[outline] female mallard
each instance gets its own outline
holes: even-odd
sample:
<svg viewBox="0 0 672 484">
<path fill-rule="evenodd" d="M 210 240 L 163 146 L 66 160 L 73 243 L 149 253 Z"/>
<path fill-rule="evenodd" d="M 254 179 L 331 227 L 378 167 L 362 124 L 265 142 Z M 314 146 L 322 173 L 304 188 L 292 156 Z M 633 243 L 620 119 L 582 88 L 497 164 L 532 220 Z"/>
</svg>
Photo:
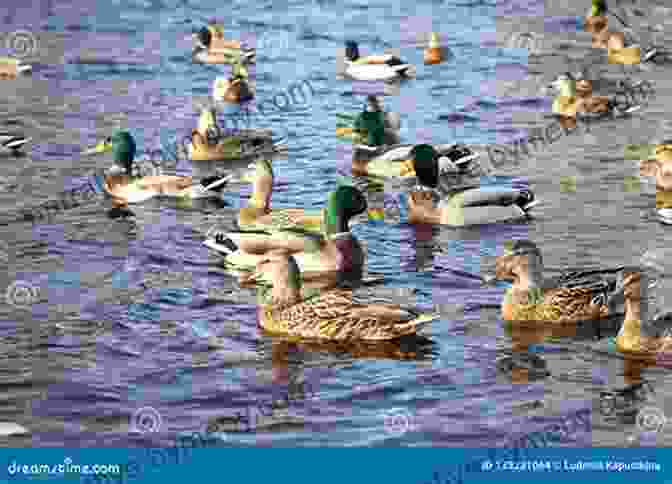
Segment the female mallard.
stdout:
<svg viewBox="0 0 672 484">
<path fill-rule="evenodd" d="M 8 57 L 0 57 L 0 79 L 15 79 L 23 73 L 28 72 L 32 69 L 32 66 L 24 64 L 21 60 Z"/>
<path fill-rule="evenodd" d="M 414 189 L 408 199 L 408 222 L 414 224 L 420 223 L 459 226 L 501 222 L 527 218 L 529 210 L 538 203 L 531 191 L 510 188 L 488 187 L 479 187 L 482 173 L 468 164 L 458 164 L 449 157 L 439 158 L 438 153 L 429 145 L 418 145 L 411 150 L 414 167 L 420 186 Z M 447 196 L 437 191 L 440 181 L 445 185 L 449 185 Z M 437 200 L 441 200 L 437 207 Z"/>
<path fill-rule="evenodd" d="M 27 138 L 23 136 L 10 134 L 10 133 L 0 133 L 0 151 L 4 151 L 11 152 L 14 156 L 18 155 L 25 144 L 29 142 L 32 138 Z"/>
<path fill-rule="evenodd" d="M 301 271 L 294 256 L 263 259 L 257 268 L 270 276 L 273 285 L 270 303 L 261 305 L 259 311 L 259 321 L 262 328 L 272 334 L 292 336 L 299 338 L 332 341 L 381 341 L 398 339 L 403 336 L 415 334 L 423 327 L 440 317 L 436 314 L 422 314 L 414 310 L 391 304 L 364 305 L 353 302 L 352 292 L 348 290 L 336 289 L 325 292 L 307 300 L 301 301 Z"/>
<path fill-rule="evenodd" d="M 213 88 L 213 98 L 215 102 L 224 102 L 238 104 L 248 102 L 254 98 L 254 93 L 247 81 L 248 75 L 247 71 L 244 66 L 237 61 L 234 65 L 231 78 L 218 78 L 214 81 Z"/>
<path fill-rule="evenodd" d="M 217 64 L 231 64 L 237 62 L 254 63 L 256 56 L 256 50 L 245 47 L 240 41 L 234 40 L 226 40 L 224 37 L 224 28 L 220 25 L 212 24 L 201 29 L 194 37 L 196 44 L 193 54 L 194 59 L 202 63 Z"/>
<path fill-rule="evenodd" d="M 655 176 L 656 184 L 656 208 L 659 220 L 666 224 L 672 224 L 672 139 L 668 140 L 664 140 L 655 146 L 654 155 L 654 159 L 641 160 L 640 165 L 640 176 Z"/>
<path fill-rule="evenodd" d="M 270 205 L 274 176 L 271 160 L 260 159 L 255 164 L 255 170 L 252 176 L 253 192 L 247 207 L 241 208 L 238 217 L 238 225 L 241 230 L 276 230 L 301 227 L 309 231 L 320 233 L 322 224 L 323 215 L 319 213 L 310 215 L 303 209 L 281 209 L 271 210 Z"/>
<path fill-rule="evenodd" d="M 557 324 L 599 320 L 617 314 L 617 305 L 623 298 L 625 284 L 624 267 L 608 270 L 600 270 L 581 272 L 569 272 L 562 275 L 555 281 L 546 281 L 543 276 L 543 263 L 541 253 L 535 244 L 525 239 L 514 242 L 504 255 L 497 258 L 496 265 L 496 279 L 513 281 L 512 287 L 508 290 L 501 307 L 504 320 L 520 322 L 528 321 L 533 322 Z"/>
<path fill-rule="evenodd" d="M 356 80 L 369 81 L 376 81 L 378 80 L 387 81 L 399 79 L 405 77 L 410 77 L 411 73 L 411 65 L 402 61 L 397 57 L 389 54 L 360 57 L 357 43 L 354 41 L 346 41 L 345 48 L 345 74 L 350 77 Z"/>
<path fill-rule="evenodd" d="M 126 131 L 117 131 L 113 136 L 109 137 L 92 149 L 86 150 L 83 154 L 92 154 L 112 152 L 116 166 L 112 167 L 104 177 L 98 177 L 97 185 L 112 198 L 115 206 L 123 207 L 130 203 L 139 203 L 157 196 L 166 196 L 192 199 L 203 198 L 221 198 L 220 191 L 231 178 L 227 176 L 214 176 L 204 179 L 199 183 L 194 183 L 191 177 L 157 175 L 151 176 L 135 176 L 134 171 L 134 161 L 136 150 L 136 142 L 130 133 Z"/>
<path fill-rule="evenodd" d="M 225 256 L 225 262 L 230 268 L 240 271 L 253 271 L 259 261 L 271 252 L 283 252 L 295 255 L 305 279 L 323 280 L 325 286 L 334 286 L 345 280 L 361 280 L 365 257 L 361 246 L 349 229 L 348 223 L 351 218 L 365 212 L 367 208 L 366 199 L 359 190 L 351 186 L 342 186 L 329 194 L 326 208 L 323 212 L 322 234 L 289 228 L 276 231 L 238 232 L 215 232 L 209 235 L 205 245 Z"/>
<path fill-rule="evenodd" d="M 337 127 L 336 136 L 350 139 L 356 143 L 363 144 L 369 147 L 375 147 L 395 145 L 400 143 L 400 138 L 399 134 L 400 126 L 400 121 L 399 116 L 395 113 L 388 113 L 384 112 L 379 99 L 372 94 L 367 97 L 367 103 L 362 112 L 356 116 L 351 115 L 337 114 L 342 120 L 341 123 L 346 122 L 352 126 L 343 126 Z"/>
</svg>

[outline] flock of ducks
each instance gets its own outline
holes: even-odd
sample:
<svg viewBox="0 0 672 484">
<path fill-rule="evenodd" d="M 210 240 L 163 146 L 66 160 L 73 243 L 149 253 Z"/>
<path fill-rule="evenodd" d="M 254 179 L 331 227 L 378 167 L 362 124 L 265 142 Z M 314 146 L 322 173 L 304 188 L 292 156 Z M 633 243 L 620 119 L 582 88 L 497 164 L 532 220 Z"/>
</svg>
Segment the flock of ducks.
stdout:
<svg viewBox="0 0 672 484">
<path fill-rule="evenodd" d="M 422 314 L 412 308 L 389 304 L 364 305 L 353 302 L 352 290 L 363 277 L 365 253 L 349 227 L 354 218 L 368 211 L 366 198 L 356 187 L 343 183 L 327 195 L 323 209 L 313 213 L 300 209 L 272 209 L 271 202 L 274 178 L 272 162 L 265 155 L 276 148 L 271 131 L 247 130 L 232 135 L 220 132 L 214 109 L 204 109 L 185 149 L 192 161 L 237 159 L 248 155 L 256 159 L 245 179 L 254 186 L 248 205 L 239 211 L 237 230 L 207 232 L 205 246 L 223 256 L 225 265 L 240 275 L 241 283 L 261 286 L 260 325 L 270 333 L 311 340 L 348 342 L 394 340 L 414 333 L 439 317 L 437 313 Z M 483 187 L 473 181 L 482 175 L 477 154 L 465 145 L 400 144 L 398 116 L 385 112 L 375 96 L 368 96 L 365 109 L 357 115 L 340 115 L 335 135 L 354 144 L 352 176 L 417 179 L 417 184 L 408 195 L 408 223 L 459 226 L 525 219 L 538 202 L 531 190 L 502 187 Z M 638 272 L 622 268 L 600 271 L 566 273 L 551 284 L 544 279 L 541 251 L 531 241 L 516 241 L 496 260 L 496 279 L 512 281 L 500 308 L 506 321 L 538 325 L 564 325 L 607 318 L 618 312 L 618 301 L 624 302 L 625 321 L 616 339 L 619 351 L 651 356 L 670 347 L 671 337 L 643 338 L 640 334 L 641 277 Z M 127 206 L 159 195 L 190 198 L 219 197 L 233 176 L 216 175 L 197 182 L 188 177 L 158 175 L 141 177 L 134 172 L 136 149 L 132 134 L 120 130 L 84 154 L 112 152 L 115 164 L 97 181 L 113 204 L 115 217 L 132 215 Z M 223 27 L 212 24 L 195 33 L 194 62 L 233 65 L 231 77 L 214 81 L 213 96 L 218 103 L 243 104 L 255 96 L 248 79 L 248 67 L 255 62 L 256 50 L 236 40 L 225 40 Z M 582 113 L 621 114 L 612 99 L 593 95 L 591 81 L 565 74 L 552 85 L 559 90 L 552 109 L 565 125 L 572 125 Z M 367 81 L 393 81 L 413 78 L 415 67 L 392 54 L 361 56 L 356 41 L 346 41 L 343 63 L 346 77 Z M 658 54 L 648 51 L 643 58 L 624 43 L 624 36 L 607 30 L 605 1 L 593 0 L 593 7 L 584 24 L 593 35 L 594 47 L 608 48 L 610 62 L 648 61 Z M 656 176 L 659 183 L 672 185 L 672 143 L 664 142 L 655 159 L 642 162 L 642 174 Z M 450 53 L 440 45 L 438 34 L 433 33 L 423 58 L 426 65 L 439 65 Z M 4 77 L 15 77 L 31 68 L 9 61 L 0 64 Z M 29 140 L 11 135 L 0 136 L 0 144 L 15 152 Z M 307 297 L 305 289 L 315 290 Z"/>
</svg>

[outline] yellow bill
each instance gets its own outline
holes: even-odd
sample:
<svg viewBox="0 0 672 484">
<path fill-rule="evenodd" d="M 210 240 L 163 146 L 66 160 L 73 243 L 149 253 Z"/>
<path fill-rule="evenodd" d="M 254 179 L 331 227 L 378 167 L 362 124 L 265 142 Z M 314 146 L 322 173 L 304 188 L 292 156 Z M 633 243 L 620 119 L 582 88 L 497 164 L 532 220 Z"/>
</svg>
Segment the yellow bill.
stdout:
<svg viewBox="0 0 672 484">
<path fill-rule="evenodd" d="M 81 154 L 86 155 L 100 154 L 112 151 L 112 146 L 111 139 L 107 137 L 107 139 L 98 143 L 95 147 L 86 150 Z"/>
</svg>

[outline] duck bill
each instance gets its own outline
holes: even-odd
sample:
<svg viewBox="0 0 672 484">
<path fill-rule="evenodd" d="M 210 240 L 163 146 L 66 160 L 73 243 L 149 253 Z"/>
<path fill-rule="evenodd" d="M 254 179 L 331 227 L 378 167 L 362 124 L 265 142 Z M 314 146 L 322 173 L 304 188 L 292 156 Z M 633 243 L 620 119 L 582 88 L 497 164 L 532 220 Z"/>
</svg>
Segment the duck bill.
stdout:
<svg viewBox="0 0 672 484">
<path fill-rule="evenodd" d="M 112 150 L 111 144 L 105 141 L 102 141 L 95 146 L 86 150 L 81 154 L 86 155 L 91 155 L 104 153 L 109 152 Z"/>
</svg>

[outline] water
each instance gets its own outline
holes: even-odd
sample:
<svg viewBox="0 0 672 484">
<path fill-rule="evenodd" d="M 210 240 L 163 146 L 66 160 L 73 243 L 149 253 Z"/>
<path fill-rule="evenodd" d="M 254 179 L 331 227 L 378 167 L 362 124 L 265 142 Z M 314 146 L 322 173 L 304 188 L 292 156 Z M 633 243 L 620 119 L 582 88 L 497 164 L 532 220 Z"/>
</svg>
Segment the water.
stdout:
<svg viewBox="0 0 672 484">
<path fill-rule="evenodd" d="M 530 223 L 429 231 L 404 224 L 371 222 L 356 225 L 352 232 L 366 245 L 369 271 L 386 274 L 390 282 L 370 290 L 376 296 L 443 311 L 421 340 L 375 347 L 317 347 L 269 338 L 258 331 L 255 293 L 239 288 L 202 244 L 204 234 L 215 222 L 229 227 L 252 190 L 244 184 L 226 189 L 225 208 L 209 202 L 185 209 L 169 201 L 153 201 L 134 208 L 135 221 L 111 221 L 104 215 L 110 206 L 98 201 L 65 212 L 42 224 L 15 222 L 1 227 L 5 287 L 13 287 L 13 305 L 2 304 L 2 421 L 21 423 L 31 434 L 1 439 L 4 446 L 106 446 L 169 445 L 179 434 L 218 428 L 221 445 L 303 445 L 501 446 L 594 407 L 602 387 L 624 385 L 623 360 L 590 351 L 594 331 L 538 346 L 552 376 L 520 385 L 495 370 L 495 358 L 512 344 L 497 312 L 505 286 L 482 287 L 476 276 L 494 269 L 494 257 L 507 239 L 530 238 L 541 247 L 549 273 L 567 266 L 615 266 L 634 260 L 648 247 L 670 242 L 669 230 L 651 219 L 654 195 L 624 190 L 624 179 L 637 173 L 636 164 L 622 159 L 624 143 L 646 143 L 664 128 L 669 65 L 640 74 L 656 84 L 657 98 L 635 117 L 596 124 L 589 135 L 567 136 L 514 167 L 501 166 L 502 175 L 523 177 L 514 182 L 529 185 L 543 202 Z M 275 161 L 274 207 L 319 208 L 348 161 L 348 148 L 333 137 L 335 112 L 357 112 L 364 100 L 350 92 L 350 83 L 334 78 L 335 53 L 347 38 L 357 39 L 364 53 L 400 46 L 403 57 L 418 67 L 418 78 L 400 86 L 400 95 L 385 97 L 385 106 L 402 115 L 402 140 L 482 144 L 507 142 L 542 124 L 549 105 L 540 88 L 585 57 L 590 41 L 583 33 L 547 34 L 541 56 L 495 46 L 514 31 L 531 31 L 543 15 L 570 16 L 584 13 L 584 1 L 552 11 L 540 2 L 398 2 L 266 2 L 164 1 L 47 2 L 3 10 L 4 31 L 29 30 L 40 38 L 31 79 L 2 82 L 2 116 L 7 126 L 34 138 L 29 157 L 2 157 L 0 201 L 4 217 L 53 198 L 97 169 L 109 167 L 110 159 L 79 154 L 120 125 L 132 130 L 141 150 L 157 150 L 162 139 L 180 138 L 198 123 L 193 100 L 208 97 L 215 78 L 229 68 L 191 64 L 191 32 L 217 16 L 235 39 L 255 30 L 260 46 L 255 73 L 258 102 L 306 78 L 315 92 L 308 103 L 271 113 L 257 124 L 288 137 L 289 155 Z M 593 411 L 591 431 L 577 425 L 558 445 L 622 446 L 636 430 L 632 423 L 605 422 Z M 455 57 L 441 66 L 423 67 L 418 35 L 438 30 Z M 663 407 L 672 382 L 663 369 L 644 372 L 656 389 L 656 405 Z M 228 165 L 180 163 L 169 170 L 200 178 Z M 637 21 L 654 26 L 670 13 L 658 8 Z M 617 67 L 603 65 L 602 78 L 615 79 L 624 76 Z M 239 426 L 232 420 L 238 413 L 249 423 Z"/>
</svg>

